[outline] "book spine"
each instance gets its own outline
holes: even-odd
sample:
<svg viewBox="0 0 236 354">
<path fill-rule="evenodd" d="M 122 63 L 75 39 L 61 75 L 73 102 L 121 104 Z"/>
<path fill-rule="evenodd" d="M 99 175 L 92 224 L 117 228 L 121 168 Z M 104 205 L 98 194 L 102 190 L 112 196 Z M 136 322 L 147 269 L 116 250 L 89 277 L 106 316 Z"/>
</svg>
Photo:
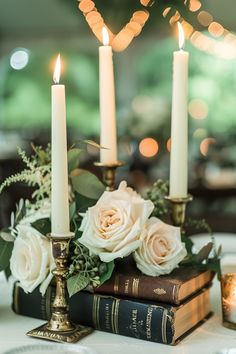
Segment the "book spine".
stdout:
<svg viewBox="0 0 236 354">
<path fill-rule="evenodd" d="M 122 274 L 115 274 L 110 280 L 106 282 L 96 289 L 94 291 L 100 294 L 106 294 L 118 296 L 124 296 L 132 298 L 150 300 L 172 304 L 177 305 L 179 304 L 178 294 L 179 292 L 179 285 L 172 282 L 168 282 L 160 281 L 160 284 L 158 286 L 157 280 L 153 281 L 151 277 L 147 278 L 148 277 L 126 275 Z"/>
<path fill-rule="evenodd" d="M 103 331 L 155 342 L 169 344 L 173 344 L 174 332 L 174 313 L 171 306 L 166 307 L 123 299 L 119 299 L 85 292 L 79 292 L 70 299 L 70 314 L 72 322 L 93 327 L 95 329 Z M 55 293 L 55 288 L 50 286 L 47 291 L 44 297 L 41 297 L 37 288 L 32 294 L 26 294 L 17 284 L 15 285 L 12 310 L 18 314 L 46 320 L 50 319 L 51 306 Z"/>
</svg>

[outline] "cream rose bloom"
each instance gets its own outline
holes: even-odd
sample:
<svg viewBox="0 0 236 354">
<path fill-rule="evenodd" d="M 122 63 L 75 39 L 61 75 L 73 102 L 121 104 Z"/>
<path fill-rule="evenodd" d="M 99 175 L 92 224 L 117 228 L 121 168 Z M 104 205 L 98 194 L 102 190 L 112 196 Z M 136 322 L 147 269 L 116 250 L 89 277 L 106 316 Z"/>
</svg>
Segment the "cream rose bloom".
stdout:
<svg viewBox="0 0 236 354">
<path fill-rule="evenodd" d="M 10 262 L 10 268 L 13 276 L 19 281 L 21 286 L 26 293 L 31 292 L 38 286 L 40 285 L 40 292 L 44 294 L 52 278 L 51 270 L 54 268 L 54 262 L 51 251 L 50 241 L 35 229 L 28 225 L 18 225 L 17 228 L 18 235 L 15 241 Z"/>
<path fill-rule="evenodd" d="M 105 262 L 108 262 L 120 257 L 124 257 L 129 255 L 141 245 L 141 236 L 148 218 L 152 212 L 154 207 L 153 203 L 149 200 L 145 200 L 131 188 L 127 187 L 127 184 L 124 180 L 120 185 L 118 189 L 112 192 L 104 192 L 95 206 L 89 208 L 84 217 L 80 229 L 83 233 L 79 241 L 89 249 L 91 253 L 99 255 L 100 259 Z"/>
<path fill-rule="evenodd" d="M 137 266 L 144 274 L 152 276 L 157 276 L 165 274 L 169 274 L 180 262 L 187 254 L 185 246 L 181 241 L 180 228 L 169 225 L 154 217 L 153 217 L 148 220 L 146 227 L 146 232 L 142 236 L 142 243 L 140 247 L 135 251 L 134 256 Z"/>
</svg>

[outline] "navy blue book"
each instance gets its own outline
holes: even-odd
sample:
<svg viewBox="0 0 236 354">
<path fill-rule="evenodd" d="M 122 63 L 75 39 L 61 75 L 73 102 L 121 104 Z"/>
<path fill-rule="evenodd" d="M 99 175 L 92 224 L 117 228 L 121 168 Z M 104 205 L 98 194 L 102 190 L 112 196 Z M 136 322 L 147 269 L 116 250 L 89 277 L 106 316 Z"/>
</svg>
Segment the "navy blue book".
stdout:
<svg viewBox="0 0 236 354">
<path fill-rule="evenodd" d="M 206 319 L 211 312 L 209 291 L 207 286 L 179 306 L 162 303 L 134 299 L 120 298 L 81 291 L 70 298 L 70 315 L 73 322 L 92 327 L 97 330 L 118 334 L 144 340 L 167 344 L 175 344 L 187 334 Z M 44 297 L 42 297 L 38 289 L 29 294 L 25 293 L 17 282 L 14 287 L 12 308 L 15 313 L 44 320 L 49 320 L 51 312 L 51 305 L 55 296 L 55 286 L 49 286 Z"/>
</svg>

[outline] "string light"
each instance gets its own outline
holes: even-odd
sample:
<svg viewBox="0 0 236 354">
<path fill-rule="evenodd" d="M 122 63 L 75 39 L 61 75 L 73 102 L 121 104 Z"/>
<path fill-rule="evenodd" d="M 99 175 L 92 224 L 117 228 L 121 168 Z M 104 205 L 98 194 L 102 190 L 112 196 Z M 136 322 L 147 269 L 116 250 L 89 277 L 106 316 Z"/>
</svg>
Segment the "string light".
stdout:
<svg viewBox="0 0 236 354">
<path fill-rule="evenodd" d="M 193 46 L 200 50 L 216 56 L 220 58 L 231 60 L 236 58 L 236 35 L 235 35 L 224 27 L 221 23 L 215 21 L 211 13 L 202 10 L 198 13 L 197 18 L 200 25 L 207 27 L 208 31 L 211 36 L 209 36 L 197 30 L 187 21 L 184 18 L 181 23 L 184 28 L 185 33 L 187 38 L 189 38 Z M 177 10 L 171 15 L 171 6 L 163 10 L 163 17 L 167 17 L 168 13 L 171 17 L 169 20 L 170 25 L 175 25 L 181 16 Z M 202 5 L 200 0 L 189 0 L 189 10 L 192 12 L 196 12 L 200 10 Z M 222 40 L 218 41 L 219 36 Z"/>
</svg>

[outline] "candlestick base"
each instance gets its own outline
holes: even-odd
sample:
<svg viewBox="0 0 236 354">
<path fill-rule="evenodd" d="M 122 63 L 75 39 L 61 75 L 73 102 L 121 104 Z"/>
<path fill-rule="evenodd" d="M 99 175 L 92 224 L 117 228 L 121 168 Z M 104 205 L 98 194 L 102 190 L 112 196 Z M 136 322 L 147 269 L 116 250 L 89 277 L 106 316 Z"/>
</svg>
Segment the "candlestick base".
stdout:
<svg viewBox="0 0 236 354">
<path fill-rule="evenodd" d="M 94 330 L 91 328 L 85 327 L 78 325 L 74 325 L 74 328 L 69 331 L 61 331 L 49 330 L 48 327 L 48 323 L 45 324 L 35 329 L 28 332 L 27 335 L 31 337 L 41 339 L 48 340 L 61 343 L 75 343 L 77 342 L 92 332 Z"/>
<path fill-rule="evenodd" d="M 123 166 L 124 164 L 123 162 L 119 161 L 117 161 L 117 162 L 109 164 L 104 163 L 100 162 L 95 162 L 94 165 L 100 167 L 102 171 L 103 177 L 103 182 L 106 186 L 106 190 L 109 191 L 113 191 L 115 188 L 115 182 L 116 172 L 117 168 Z"/>
<path fill-rule="evenodd" d="M 56 295 L 52 307 L 52 314 L 49 322 L 39 327 L 28 332 L 27 335 L 31 337 L 40 338 L 58 342 L 75 343 L 92 332 L 92 328 L 73 324 L 69 318 L 69 306 L 67 301 L 66 284 L 66 276 L 68 269 L 67 265 L 69 253 L 69 244 L 74 235 L 72 232 L 71 234 L 61 237 L 54 235 L 48 235 L 51 241 L 53 255 L 56 265 L 56 269 L 52 272 L 56 280 Z"/>
<path fill-rule="evenodd" d="M 193 200 L 192 194 L 191 196 L 190 194 L 186 196 L 188 197 L 176 198 L 177 197 L 166 196 L 165 199 L 171 203 L 171 218 L 173 225 L 181 228 L 183 232 L 183 227 L 185 220 L 186 211 L 186 207 L 187 203 Z"/>
</svg>

